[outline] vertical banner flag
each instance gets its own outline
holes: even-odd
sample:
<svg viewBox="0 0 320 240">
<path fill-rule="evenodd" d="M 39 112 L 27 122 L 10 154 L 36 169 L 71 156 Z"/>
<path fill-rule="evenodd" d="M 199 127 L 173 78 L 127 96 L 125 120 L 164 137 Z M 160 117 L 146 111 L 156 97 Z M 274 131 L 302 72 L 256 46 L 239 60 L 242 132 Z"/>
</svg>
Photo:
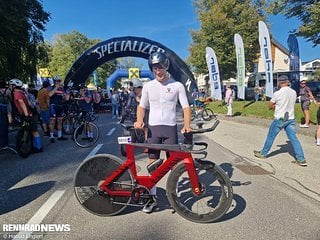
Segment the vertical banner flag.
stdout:
<svg viewBox="0 0 320 240">
<path fill-rule="evenodd" d="M 206 47 L 206 60 L 209 72 L 209 76 L 211 89 L 211 97 L 214 99 L 218 100 L 222 100 L 221 87 L 219 70 L 216 55 L 213 49 L 209 47 Z"/>
<path fill-rule="evenodd" d="M 234 42 L 236 50 L 237 68 L 237 78 L 238 96 L 236 96 L 240 99 L 245 99 L 245 87 L 244 83 L 245 79 L 245 62 L 244 47 L 242 38 L 239 34 L 235 34 L 234 37 Z"/>
<path fill-rule="evenodd" d="M 299 51 L 298 42 L 296 37 L 294 34 L 290 34 L 287 40 L 287 42 L 289 50 L 289 58 L 290 62 L 289 69 L 291 73 L 290 76 L 291 83 L 293 88 L 296 90 L 299 88 L 300 76 L 300 62 Z"/>
<path fill-rule="evenodd" d="M 273 94 L 273 77 L 272 66 L 271 45 L 270 38 L 268 29 L 266 25 L 263 21 L 259 21 L 258 25 L 259 31 L 259 39 L 260 49 L 263 60 L 265 64 L 266 84 L 265 88 L 266 94 L 266 96 L 271 98 Z"/>
</svg>

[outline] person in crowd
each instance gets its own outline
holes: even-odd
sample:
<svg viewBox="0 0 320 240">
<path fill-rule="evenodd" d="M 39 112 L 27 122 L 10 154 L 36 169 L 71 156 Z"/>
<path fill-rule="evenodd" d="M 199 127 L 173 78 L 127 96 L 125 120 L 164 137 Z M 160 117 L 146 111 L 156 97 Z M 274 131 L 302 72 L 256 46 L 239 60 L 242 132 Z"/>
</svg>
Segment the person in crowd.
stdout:
<svg viewBox="0 0 320 240">
<path fill-rule="evenodd" d="M 49 128 L 50 122 L 50 111 L 49 113 L 50 101 L 49 91 L 48 89 L 50 85 L 49 81 L 44 81 L 42 85 L 42 87 L 39 91 L 37 95 L 37 102 L 39 103 L 40 115 L 42 119 L 42 124 L 45 136 L 50 136 L 50 132 Z"/>
<path fill-rule="evenodd" d="M 227 115 L 225 116 L 230 117 L 232 117 L 233 116 L 232 111 L 233 95 L 233 90 L 231 88 L 230 84 L 227 84 L 226 86 L 225 101 L 226 105 L 227 103 Z"/>
<path fill-rule="evenodd" d="M 85 84 L 81 84 L 79 85 L 80 89 L 79 93 L 80 97 L 80 103 L 79 101 L 81 112 L 82 110 L 84 115 L 85 113 L 86 120 L 89 122 L 91 122 L 91 116 L 93 112 L 93 98 L 91 92 L 90 92 Z M 87 126 L 89 127 L 86 129 L 87 136 L 82 139 L 84 140 L 93 141 L 93 134 L 91 126 Z"/>
<path fill-rule="evenodd" d="M 260 90 L 258 86 L 256 86 L 254 90 L 255 94 L 255 100 L 256 102 L 259 101 L 260 95 Z"/>
<path fill-rule="evenodd" d="M 123 116 L 127 113 L 125 112 L 129 96 L 129 94 L 127 90 L 123 87 L 122 86 L 121 91 L 119 95 L 120 100 L 120 104 L 119 109 L 120 107 L 121 111 L 119 111 L 119 115 L 122 116 Z"/>
<path fill-rule="evenodd" d="M 261 101 L 266 101 L 266 91 L 264 86 L 262 86 L 260 90 L 261 97 Z"/>
<path fill-rule="evenodd" d="M 199 97 L 199 93 L 197 88 L 194 88 L 192 94 L 193 102 L 194 106 L 197 106 L 197 100 Z"/>
<path fill-rule="evenodd" d="M 278 79 L 278 84 L 280 89 L 274 93 L 269 103 L 269 108 L 274 110 L 274 119 L 270 125 L 268 134 L 263 147 L 261 151 L 254 150 L 254 155 L 259 158 L 266 158 L 268 153 L 271 148 L 275 138 L 282 129 L 284 129 L 293 147 L 295 155 L 295 159 L 294 163 L 298 164 L 300 166 L 307 166 L 307 164 L 302 147 L 296 135 L 296 131 L 295 127 L 296 123 L 295 119 L 294 110 L 297 94 L 293 89 L 289 87 L 290 82 L 288 76 L 282 74 Z"/>
<path fill-rule="evenodd" d="M 58 137 L 57 139 L 61 141 L 63 140 L 67 140 L 67 138 L 62 135 L 62 123 L 64 115 L 64 108 L 63 103 L 65 99 L 66 95 L 63 86 L 61 77 L 57 76 L 56 75 L 53 79 L 54 83 L 54 86 L 50 88 L 49 92 L 50 100 L 50 109 L 49 107 L 50 115 L 50 126 L 49 124 L 50 132 L 50 142 L 53 143 L 55 142 L 54 134 L 54 130 L 57 122 Z"/>
<path fill-rule="evenodd" d="M 129 82 L 128 93 L 130 93 L 133 89 L 133 85 L 132 81 Z"/>
<path fill-rule="evenodd" d="M 11 89 L 9 92 L 9 87 L 7 87 L 6 81 L 2 80 L 0 80 L 0 104 L 2 104 L 6 106 L 7 112 L 7 118 L 10 128 L 13 121 L 12 118 L 12 107 L 10 99 L 11 91 Z"/>
<path fill-rule="evenodd" d="M 100 107 L 100 103 L 102 98 L 101 93 L 101 89 L 100 92 L 97 88 L 97 90 L 94 90 L 92 94 L 93 102 L 93 108 L 95 113 L 99 113 Z"/>
<path fill-rule="evenodd" d="M 124 102 L 125 98 L 124 100 L 124 95 L 123 88 L 122 88 L 117 91 L 119 99 L 118 110 L 118 111 L 119 116 L 120 120 L 123 113 L 122 111 L 123 111 Z"/>
<path fill-rule="evenodd" d="M 33 147 L 32 151 L 33 153 L 37 153 L 42 152 L 42 145 L 40 136 L 38 130 L 38 121 L 39 117 L 36 111 L 33 110 L 28 101 L 27 96 L 23 88 L 23 82 L 19 79 L 12 79 L 8 82 L 13 86 L 13 95 L 14 103 L 20 115 L 25 118 L 29 118 L 31 122 L 31 130 L 33 138 Z"/>
<path fill-rule="evenodd" d="M 112 90 L 110 90 L 111 99 L 112 107 L 112 116 L 113 114 L 112 118 L 119 118 L 120 114 L 119 116 L 119 105 L 120 101 L 119 96 L 117 92 L 118 91 Z"/>
<path fill-rule="evenodd" d="M 28 83 L 28 86 L 27 91 L 32 94 L 35 98 L 36 100 L 38 92 L 38 91 L 39 90 L 35 89 L 35 84 L 33 83 Z"/>
<path fill-rule="evenodd" d="M 124 121 L 128 116 L 128 114 L 132 114 L 136 116 L 137 108 L 137 107 L 139 104 L 141 97 L 141 92 L 143 85 L 141 81 L 137 79 L 133 79 L 132 81 L 133 85 L 132 84 L 132 89 L 128 95 L 127 102 L 126 100 L 126 105 L 124 106 L 124 110 L 122 116 L 122 118 L 120 122 L 123 123 Z"/>
<path fill-rule="evenodd" d="M 199 93 L 198 99 L 199 98 L 205 99 L 206 98 L 206 94 L 205 89 L 201 89 Z"/>
<path fill-rule="evenodd" d="M 143 86 L 141 100 L 137 112 L 137 120 L 134 124 L 134 127 L 141 129 L 144 127 L 143 117 L 144 118 L 146 109 L 149 108 L 149 115 L 148 126 L 149 130 L 148 139 L 148 143 L 154 144 L 158 144 L 162 143 L 167 144 L 178 144 L 178 138 L 176 112 L 177 103 L 179 102 L 182 107 L 184 116 L 184 125 L 180 132 L 187 132 L 191 131 L 190 124 L 191 112 L 183 84 L 171 78 L 168 72 L 169 65 L 170 63 L 168 58 L 163 52 L 153 52 L 148 59 L 149 66 L 155 77 L 155 80 L 148 82 Z M 156 186 L 149 190 L 151 197 L 144 207 L 143 211 L 150 214 L 156 205 Z M 160 151 L 149 149 L 149 157 L 150 163 L 160 158 Z"/>
<path fill-rule="evenodd" d="M 124 109 L 124 113 L 120 122 L 121 123 L 123 123 L 127 116 L 125 115 L 132 114 L 136 117 L 134 118 L 136 118 L 138 106 L 140 102 L 142 93 L 143 83 L 138 79 L 133 79 L 132 82 L 132 90 L 129 94 L 128 98 L 127 103 Z M 145 141 L 147 141 L 148 131 L 148 127 L 147 129 L 149 111 L 147 107 L 146 112 L 144 118 L 144 131 Z"/>
<path fill-rule="evenodd" d="M 64 111 L 65 114 L 69 114 L 70 113 L 73 100 L 74 96 L 73 97 L 73 92 L 71 88 L 72 87 L 67 87 L 63 90 L 65 91 L 65 95 L 63 103 Z"/>
<path fill-rule="evenodd" d="M 309 107 L 311 103 L 311 100 L 315 102 L 315 99 L 309 87 L 305 85 L 307 84 L 306 83 L 305 79 L 300 81 L 299 96 L 301 104 L 301 108 L 304 114 L 305 120 L 304 124 L 300 124 L 300 127 L 303 128 L 308 128 L 310 123 L 310 114 Z"/>
</svg>

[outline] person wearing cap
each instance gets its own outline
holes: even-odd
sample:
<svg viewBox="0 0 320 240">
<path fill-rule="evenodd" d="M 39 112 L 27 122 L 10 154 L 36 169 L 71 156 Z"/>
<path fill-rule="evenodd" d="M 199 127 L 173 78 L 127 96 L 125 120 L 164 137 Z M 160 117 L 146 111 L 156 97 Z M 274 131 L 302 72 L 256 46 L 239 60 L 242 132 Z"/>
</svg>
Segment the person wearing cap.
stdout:
<svg viewBox="0 0 320 240">
<path fill-rule="evenodd" d="M 62 123 L 64 115 L 64 108 L 63 103 L 66 97 L 66 94 L 63 88 L 62 80 L 59 76 L 55 76 L 53 79 L 54 83 L 54 86 L 49 89 L 50 102 L 50 106 L 49 110 L 50 114 L 50 142 L 53 143 L 55 142 L 54 133 L 55 126 L 57 121 L 58 138 L 56 138 L 60 141 L 67 140 L 67 138 L 62 135 Z"/>
<path fill-rule="evenodd" d="M 44 81 L 42 85 L 42 87 L 39 91 L 37 95 L 37 101 L 39 104 L 40 112 L 40 116 L 41 116 L 44 133 L 45 136 L 49 136 L 50 134 L 49 128 L 50 120 L 49 105 L 50 107 L 50 98 L 48 88 L 50 85 L 49 81 Z"/>
<path fill-rule="evenodd" d="M 311 100 L 315 102 L 315 99 L 309 87 L 305 85 L 307 84 L 306 83 L 305 79 L 300 81 L 299 96 L 301 104 L 301 108 L 303 112 L 305 119 L 305 120 L 304 124 L 300 124 L 300 127 L 303 128 L 308 128 L 310 123 L 310 114 L 309 107 L 311 103 Z"/>
<path fill-rule="evenodd" d="M 137 107 L 139 104 L 141 97 L 143 85 L 141 81 L 138 79 L 133 79 L 132 82 L 132 89 L 130 93 L 128 94 L 128 98 L 126 102 L 120 123 L 123 123 L 125 120 L 129 115 L 130 114 L 136 115 L 137 109 Z"/>
<path fill-rule="evenodd" d="M 260 158 L 266 158 L 271 148 L 275 138 L 280 131 L 284 129 L 293 147 L 295 155 L 295 161 L 292 162 L 300 166 L 307 166 L 307 164 L 302 147 L 297 137 L 296 132 L 295 126 L 296 124 L 294 112 L 294 108 L 297 96 L 296 91 L 289 87 L 290 82 L 288 76 L 282 74 L 278 79 L 278 84 L 280 88 L 278 91 L 274 92 L 273 96 L 268 104 L 270 109 L 274 110 L 274 119 L 271 124 L 263 147 L 261 151 L 254 150 L 254 156 Z"/>
<path fill-rule="evenodd" d="M 150 69 L 155 77 L 155 79 L 143 85 L 141 99 L 137 111 L 137 120 L 134 124 L 134 127 L 141 129 L 144 127 L 144 123 L 143 119 L 146 113 L 146 109 L 149 108 L 149 115 L 148 126 L 149 130 L 148 139 L 148 143 L 155 144 L 178 144 L 178 135 L 176 109 L 177 103 L 179 102 L 183 110 L 184 116 L 184 125 L 180 132 L 187 132 L 191 131 L 190 125 L 191 113 L 190 107 L 186 95 L 186 91 L 182 83 L 172 79 L 168 71 L 170 63 L 169 59 L 163 52 L 155 52 L 150 55 L 148 62 Z M 144 207 L 143 211 L 150 214 L 156 205 L 156 185 L 150 191 L 150 198 Z M 148 152 L 150 163 L 158 159 L 161 152 L 150 148 Z"/>
</svg>

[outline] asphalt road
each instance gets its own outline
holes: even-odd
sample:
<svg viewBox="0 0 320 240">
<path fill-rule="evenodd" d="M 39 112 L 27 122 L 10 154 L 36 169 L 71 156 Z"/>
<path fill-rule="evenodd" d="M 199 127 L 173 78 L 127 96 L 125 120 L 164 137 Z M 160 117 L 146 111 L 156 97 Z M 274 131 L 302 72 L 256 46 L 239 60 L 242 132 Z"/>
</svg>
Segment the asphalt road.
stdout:
<svg viewBox="0 0 320 240">
<path fill-rule="evenodd" d="M 218 222 L 207 224 L 199 224 L 188 221 L 173 212 L 168 203 L 165 193 L 166 178 L 162 180 L 158 186 L 159 205 L 157 211 L 151 214 L 144 214 L 139 208 L 129 207 L 121 214 L 111 217 L 100 217 L 88 212 L 77 202 L 73 190 L 73 177 L 76 169 L 83 160 L 91 154 L 98 153 L 109 153 L 119 156 L 119 147 L 117 143 L 117 137 L 122 133 L 122 128 L 111 118 L 110 114 L 102 114 L 98 121 L 101 132 L 101 136 L 98 142 L 93 148 L 83 149 L 79 148 L 70 140 L 50 144 L 48 139 L 44 138 L 44 153 L 35 154 L 26 159 L 22 159 L 18 156 L 10 152 L 0 152 L 0 227 L 0 239 L 25 239 L 28 233 L 21 231 L 7 232 L 8 224 L 24 224 L 29 223 L 65 226 L 71 231 L 33 232 L 29 239 L 105 239 L 221 239 L 236 240 L 277 239 L 290 240 L 295 239 L 320 240 L 320 204 L 318 200 L 295 187 L 278 176 L 262 163 L 253 158 L 248 157 L 254 147 L 259 146 L 260 142 L 254 143 L 247 141 L 248 135 L 243 136 L 244 149 L 240 149 L 239 139 L 235 142 L 226 129 L 234 130 L 240 127 L 233 122 L 222 120 L 216 131 L 212 133 L 199 136 L 199 140 L 206 141 L 209 145 L 207 158 L 219 164 L 228 174 L 232 181 L 234 193 L 234 200 L 230 211 Z M 137 156 L 139 166 L 144 169 L 148 157 L 143 153 Z M 244 131 L 246 125 L 240 125 Z M 299 170 L 293 168 L 292 173 Z"/>
</svg>

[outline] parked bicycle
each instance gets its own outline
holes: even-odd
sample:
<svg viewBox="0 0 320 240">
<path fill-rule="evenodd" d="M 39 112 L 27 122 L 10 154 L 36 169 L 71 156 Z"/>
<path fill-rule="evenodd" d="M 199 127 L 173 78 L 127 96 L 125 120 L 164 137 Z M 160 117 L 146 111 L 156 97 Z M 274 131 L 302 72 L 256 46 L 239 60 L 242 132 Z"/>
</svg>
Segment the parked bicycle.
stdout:
<svg viewBox="0 0 320 240">
<path fill-rule="evenodd" d="M 31 154 L 33 145 L 33 138 L 31 128 L 31 119 L 29 118 L 25 118 L 22 122 L 20 129 L 18 131 L 16 139 L 16 150 L 18 153 L 22 158 L 26 158 Z"/>
<path fill-rule="evenodd" d="M 21 118 L 21 124 L 16 137 L 16 147 L 15 147 L 18 154 L 23 158 L 27 158 L 33 151 L 33 135 L 31 129 L 31 125 L 32 119 L 29 117 L 23 117 L 25 118 Z M 42 120 L 39 114 L 37 114 L 38 120 L 38 124 L 39 124 L 42 131 L 43 133 L 44 131 L 42 121 Z"/>
<path fill-rule="evenodd" d="M 79 121 L 78 122 L 79 117 L 78 117 L 80 112 L 82 112 L 79 109 L 79 105 L 77 101 L 76 100 L 72 100 L 69 104 L 65 106 L 65 112 L 66 114 L 63 119 L 62 126 L 63 133 L 68 135 L 72 135 L 77 125 L 76 125 Z"/>
<path fill-rule="evenodd" d="M 216 116 L 213 111 L 209 108 L 208 107 L 208 103 L 201 102 L 196 105 L 191 105 L 191 121 L 195 120 L 202 120 L 209 121 L 216 118 Z"/>
<path fill-rule="evenodd" d="M 90 112 L 86 111 L 81 111 L 79 115 L 79 119 L 77 121 L 78 124 L 73 133 L 73 138 L 76 144 L 80 147 L 87 148 L 85 147 L 90 147 L 96 143 L 99 137 L 99 129 L 97 125 L 93 122 L 96 118 L 94 114 Z"/>
<path fill-rule="evenodd" d="M 84 208 L 90 212 L 102 216 L 112 216 L 117 214 L 124 210 L 127 206 L 144 206 L 150 198 L 150 189 L 158 182 L 169 172 L 166 188 L 168 200 L 174 210 L 181 216 L 190 221 L 201 223 L 206 223 L 215 221 L 222 217 L 228 210 L 231 205 L 233 197 L 231 181 L 223 169 L 213 162 L 205 160 L 207 153 L 205 150 L 209 144 L 203 142 L 193 143 L 192 139 L 194 134 L 213 131 L 219 123 L 218 119 L 211 128 L 195 130 L 189 133 L 185 134 L 185 143 L 173 145 L 159 144 L 127 143 L 125 138 L 119 138 L 119 142 L 123 141 L 126 145 L 127 158 L 125 162 L 113 155 L 107 154 L 98 154 L 86 160 L 80 165 L 76 171 L 74 179 L 74 190 L 77 199 Z M 146 167 L 151 175 L 147 176 L 137 175 L 134 152 L 134 148 L 150 148 L 165 151 L 169 153 L 168 159 L 163 162 L 159 160 L 154 162 Z M 193 157 L 194 154 L 201 157 Z"/>
</svg>

